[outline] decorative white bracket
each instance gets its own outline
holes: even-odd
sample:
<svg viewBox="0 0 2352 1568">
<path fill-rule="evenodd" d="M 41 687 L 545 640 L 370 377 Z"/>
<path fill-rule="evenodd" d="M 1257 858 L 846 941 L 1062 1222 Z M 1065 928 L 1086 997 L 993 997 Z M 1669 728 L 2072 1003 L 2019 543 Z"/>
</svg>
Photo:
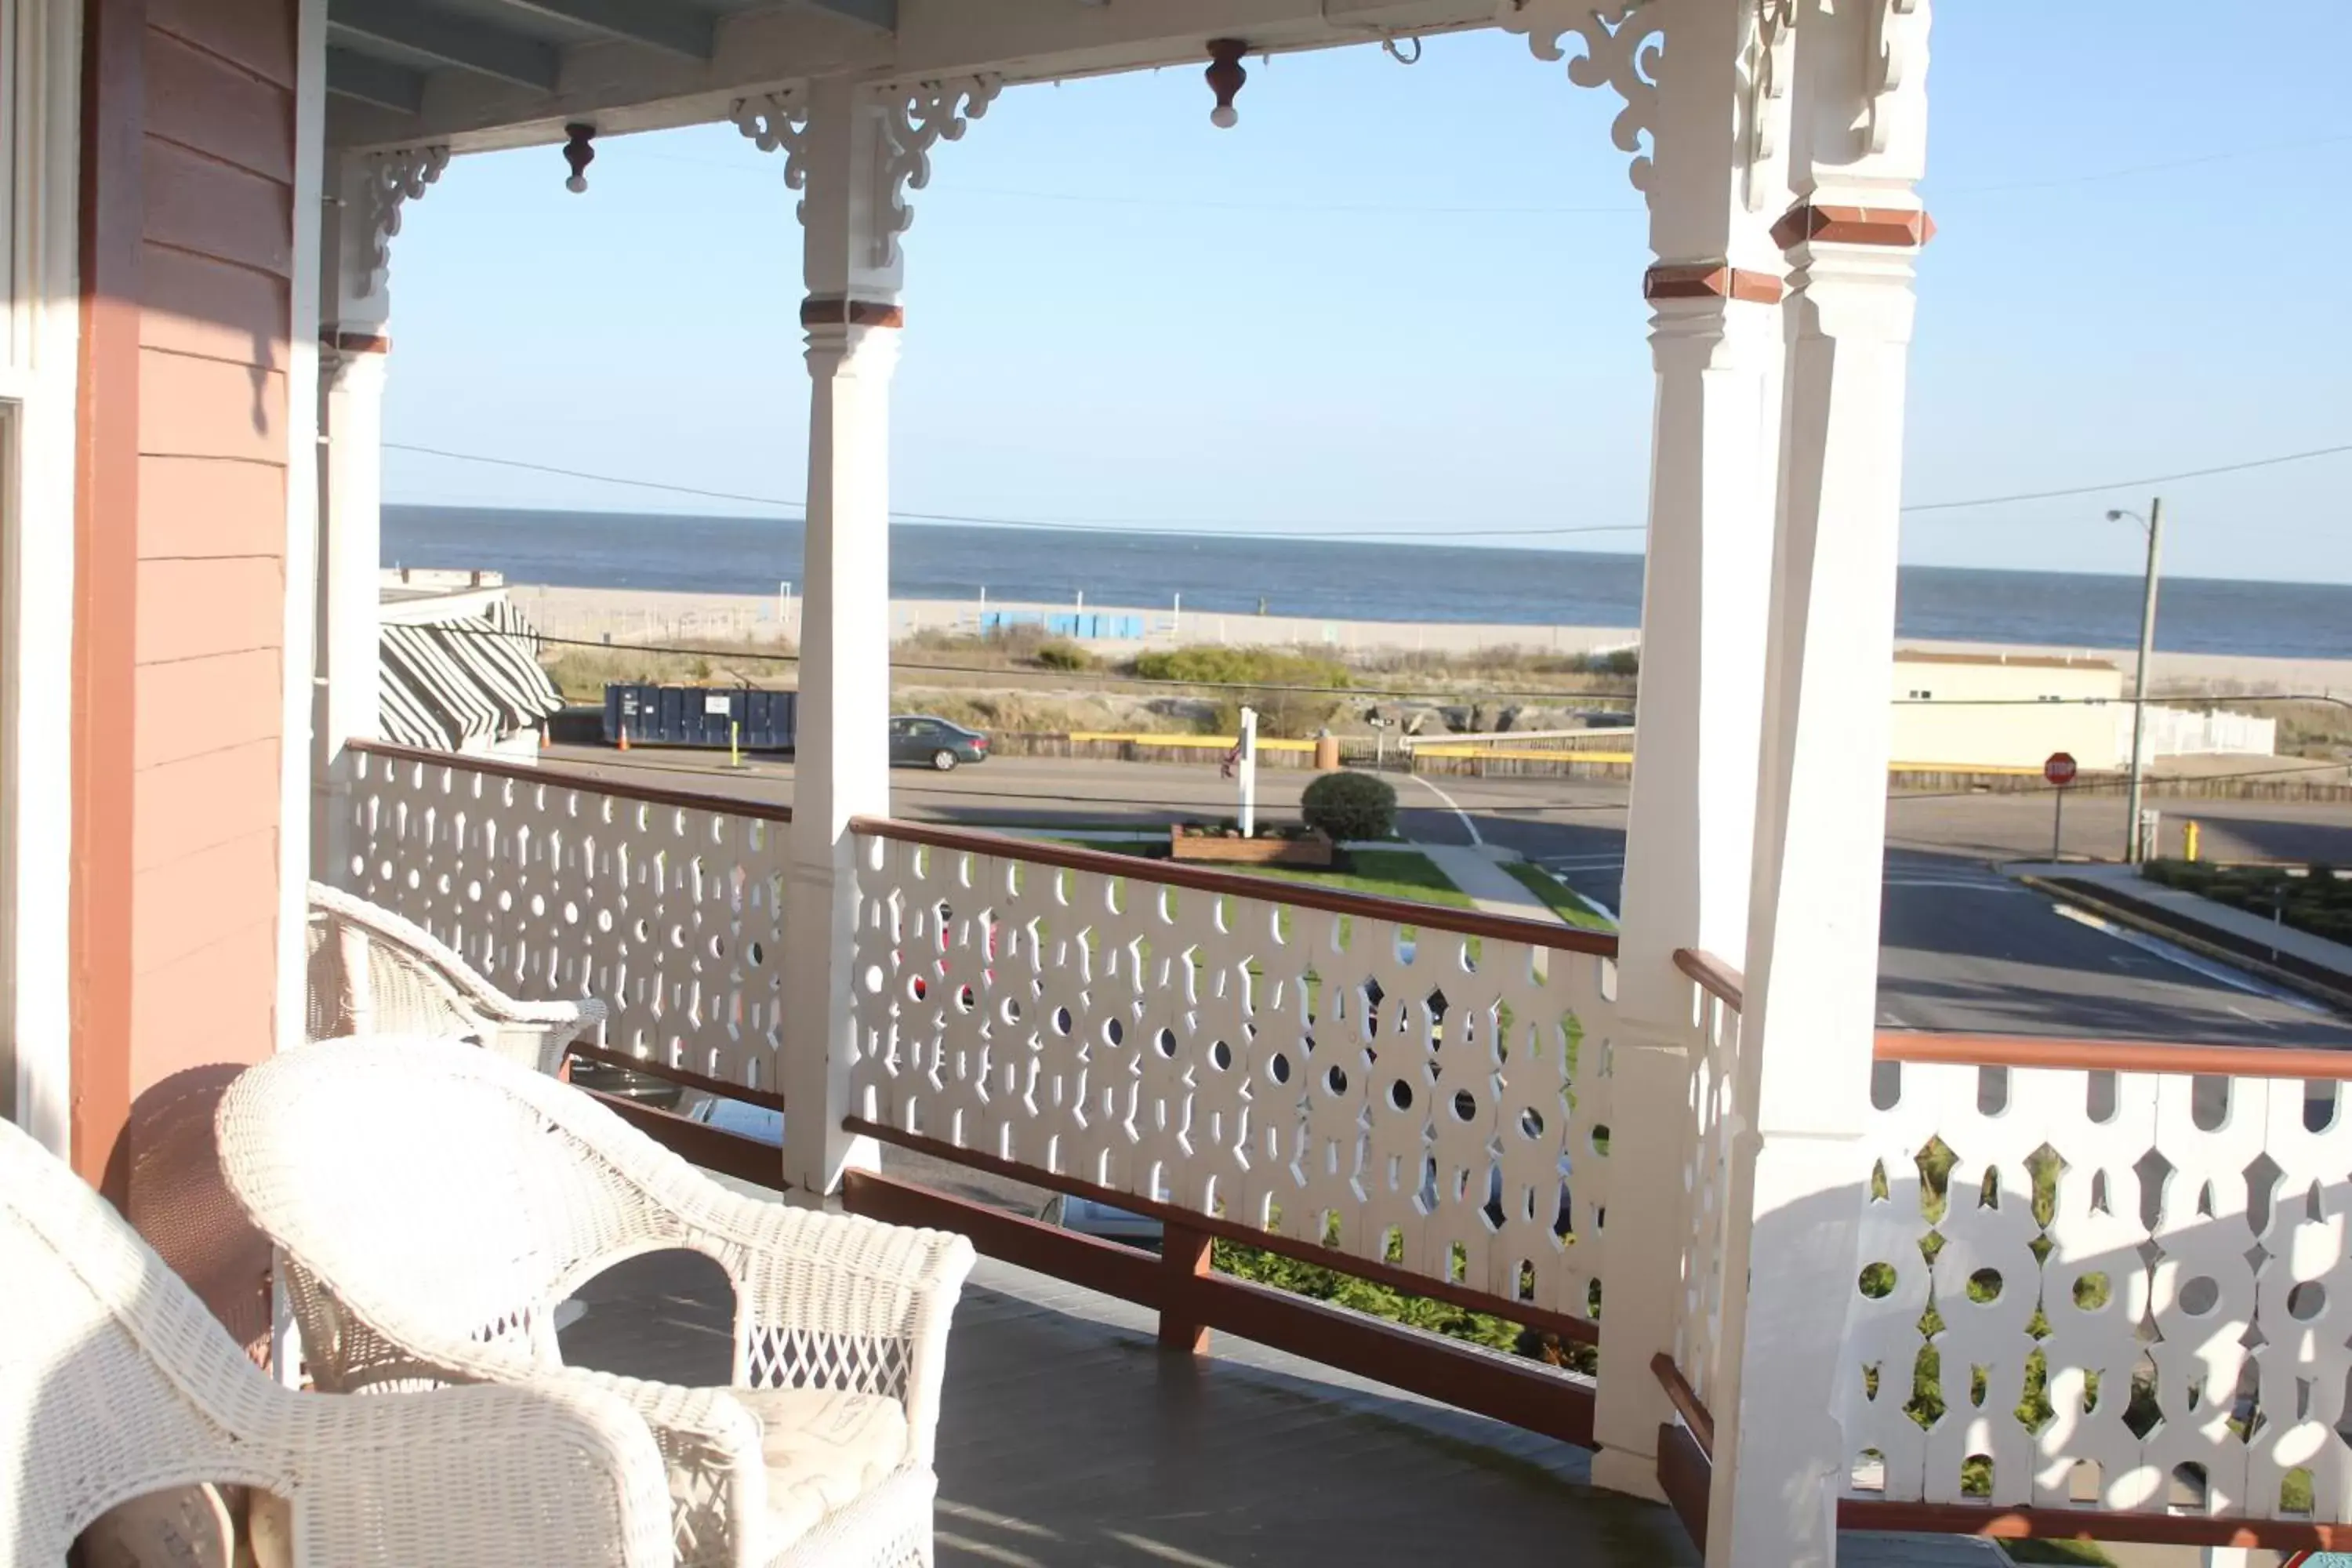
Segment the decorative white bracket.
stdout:
<svg viewBox="0 0 2352 1568">
<path fill-rule="evenodd" d="M 1748 212 L 1761 212 L 1773 194 L 1759 177 L 1759 171 L 1780 156 L 1787 139 L 1789 112 L 1787 96 L 1791 70 L 1791 49 L 1796 16 L 1796 0 L 1754 0 L 1742 68 L 1745 87 L 1743 109 L 1743 195 Z"/>
<path fill-rule="evenodd" d="M 391 241 L 400 234 L 404 204 L 423 197 L 426 188 L 437 181 L 451 157 L 446 145 L 401 150 L 369 156 L 364 165 L 363 195 L 369 208 L 368 268 L 360 298 L 373 297 L 383 289 L 388 276 Z"/>
<path fill-rule="evenodd" d="M 898 237 L 910 226 L 914 216 L 906 194 L 926 188 L 930 175 L 929 150 L 940 141 L 961 141 L 970 121 L 982 117 L 1002 89 L 1002 77 L 991 74 L 878 88 L 887 146 L 876 166 L 877 220 L 871 261 L 878 269 L 895 266 L 898 258 Z"/>
<path fill-rule="evenodd" d="M 1612 0 L 1596 5 L 1591 0 L 1504 0 L 1499 24 L 1504 30 L 1526 36 L 1534 57 L 1551 63 L 1568 57 L 1561 40 L 1571 33 L 1582 42 L 1585 53 L 1569 60 L 1568 77 L 1578 87 L 1612 87 L 1625 105 L 1612 124 L 1612 140 L 1620 150 L 1634 155 L 1628 174 L 1635 189 L 1648 192 L 1654 162 L 1643 138 L 1654 132 L 1664 47 L 1664 26 L 1657 16 L 1658 8 L 1642 0 Z"/>
<path fill-rule="evenodd" d="M 1864 152 L 1872 156 L 1888 152 L 1894 125 L 1893 101 L 1904 89 L 1926 38 L 1926 17 L 1920 14 L 1920 0 L 1872 0 L 1868 51 L 1867 118 L 1863 135 Z"/>
<path fill-rule="evenodd" d="M 803 191 L 806 187 L 809 106 L 805 88 L 789 88 L 769 94 L 736 100 L 730 114 L 739 132 L 764 153 L 781 150 L 785 153 L 784 184 L 789 190 Z M 805 199 L 800 208 L 804 216 Z"/>
</svg>

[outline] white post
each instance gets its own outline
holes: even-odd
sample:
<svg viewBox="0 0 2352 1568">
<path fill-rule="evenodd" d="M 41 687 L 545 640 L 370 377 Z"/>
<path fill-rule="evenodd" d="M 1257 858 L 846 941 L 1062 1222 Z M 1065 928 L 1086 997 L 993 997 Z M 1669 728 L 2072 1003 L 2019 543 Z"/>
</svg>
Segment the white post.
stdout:
<svg viewBox="0 0 2352 1568">
<path fill-rule="evenodd" d="M 344 154 L 324 176 L 331 198 L 321 206 L 319 232 L 318 469 L 315 479 L 319 512 L 317 697 L 313 709 L 313 852 L 328 880 L 341 877 L 333 766 L 347 741 L 378 736 L 383 402 L 389 346 L 391 244 L 400 230 L 402 207 L 437 180 L 447 160 L 446 149 L 431 148 L 366 156 Z"/>
<path fill-rule="evenodd" d="M 1857 1142 L 1867 1118 L 1877 971 L 1902 446 L 1915 256 L 1932 230 L 1913 189 L 1924 170 L 1928 0 L 1879 0 L 1863 6 L 1805 9 L 1796 61 L 1791 141 L 1796 203 L 1774 228 L 1790 259 L 1790 332 L 1745 1013 L 1735 1100 L 1747 1123 L 1737 1143 L 1724 1272 L 1727 1284 L 1722 1359 L 1735 1397 L 1717 1402 L 1708 1563 L 1827 1568 L 1835 1562 L 1835 1504 L 1851 1461 L 1838 1416 L 1846 1383 L 1860 1373 L 1842 1347 L 1857 1278 L 1856 1234 L 1869 1176 Z"/>
<path fill-rule="evenodd" d="M 801 655 L 784 989 L 779 1083 L 786 1101 L 783 1172 L 797 1201 L 820 1202 L 835 1191 L 845 1169 L 875 1165 L 877 1145 L 843 1131 L 855 1031 L 851 963 L 857 896 L 852 818 L 889 813 L 888 388 L 899 349 L 902 262 L 897 237 L 911 219 L 902 197 L 908 180 L 925 170 L 932 141 L 961 136 L 966 113 L 981 113 L 995 89 L 992 80 L 897 91 L 827 77 L 808 85 L 804 110 L 781 126 L 778 141 L 793 143 L 788 171 L 805 170 L 803 322 L 812 382 Z"/>
<path fill-rule="evenodd" d="M 1254 837 L 1257 754 L 1256 737 L 1257 714 L 1253 707 L 1245 705 L 1240 708 L 1240 733 L 1237 743 L 1239 757 L 1236 769 L 1239 795 L 1239 827 L 1244 838 Z"/>
<path fill-rule="evenodd" d="M 320 468 L 320 321 L 327 289 L 322 216 L 328 173 L 325 150 L 327 5 L 324 0 L 302 0 L 299 7 L 289 355 L 288 448 L 283 640 L 276 1021 L 274 1050 L 299 1049 L 306 1041 L 309 886 L 323 831 L 315 728 L 321 706 L 316 679 L 324 581 L 321 571 L 323 485 Z M 270 1286 L 269 1372 L 283 1386 L 299 1388 L 302 1372 L 283 1254 L 273 1249 Z"/>
<path fill-rule="evenodd" d="M 1760 56 L 1785 74 L 1792 44 L 1786 17 L 1768 3 L 1766 37 L 1751 6 L 1681 5 L 1661 9 L 1671 69 L 1661 71 L 1647 188 L 1654 262 L 1645 275 L 1655 379 L 1647 563 L 1641 629 L 1640 710 L 1621 899 L 1619 1007 L 1612 1091 L 1618 1125 L 1648 1130 L 1643 1137 L 1620 1136 L 1611 1149 L 1612 1207 L 1593 1471 L 1596 1484 L 1657 1499 L 1658 1433 L 1673 1414 L 1650 1364 L 1660 1352 L 1686 1360 L 1683 1163 L 1690 1156 L 1689 1051 L 1695 1037 L 1693 984 L 1674 962 L 1677 949 L 1704 950 L 1736 968 L 1745 963 L 1781 382 L 1783 257 L 1769 230 L 1787 203 L 1786 100 L 1756 87 Z M 1685 1366 L 1690 1380 L 1712 1393 L 1711 1367 Z"/>
</svg>

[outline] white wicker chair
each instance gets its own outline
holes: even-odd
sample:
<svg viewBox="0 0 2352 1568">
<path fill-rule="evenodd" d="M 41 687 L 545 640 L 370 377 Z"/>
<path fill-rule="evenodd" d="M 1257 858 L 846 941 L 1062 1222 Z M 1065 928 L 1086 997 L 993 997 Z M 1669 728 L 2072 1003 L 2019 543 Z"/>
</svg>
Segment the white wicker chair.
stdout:
<svg viewBox="0 0 2352 1568">
<path fill-rule="evenodd" d="M 509 997 L 470 966 L 460 954 L 405 918 L 341 890 L 315 882 L 310 883 L 308 1038 L 313 1040 L 375 1034 L 467 1037 L 501 1056 L 551 1075 L 562 1068 L 567 1046 L 602 1026 L 607 1012 L 599 1000 L 525 1002 Z"/>
<path fill-rule="evenodd" d="M 452 1041 L 373 1038 L 315 1045 L 248 1069 L 222 1101 L 216 1123 L 227 1182 L 256 1224 L 280 1247 L 309 1367 L 319 1386 L 341 1391 L 409 1383 L 584 1378 L 627 1394 L 651 1426 L 670 1466 L 677 1553 L 686 1564 L 928 1564 L 931 1560 L 932 1458 L 950 1318 L 974 1255 L 965 1238 L 744 1198 L 720 1186 L 579 1091 Z M 664 1248 L 692 1248 L 721 1264 L 736 1292 L 732 1386 L 698 1390 L 562 1368 L 551 1312 L 580 1285 L 614 1261 Z"/>
<path fill-rule="evenodd" d="M 590 1388 L 467 1388 L 373 1400 L 292 1393 L 258 1371 L 196 1298 L 109 1205 L 20 1130 L 0 1121 L 0 1563 L 61 1568 L 77 1536 L 116 1506 L 160 1492 L 184 1491 L 201 1512 L 204 1485 L 261 1488 L 282 1506 L 256 1510 L 291 1534 L 256 1526 L 262 1560 L 331 1568 L 509 1563 L 651 1568 L 669 1561 L 669 1521 L 662 1461 L 643 1424 L 619 1397 Z"/>
</svg>

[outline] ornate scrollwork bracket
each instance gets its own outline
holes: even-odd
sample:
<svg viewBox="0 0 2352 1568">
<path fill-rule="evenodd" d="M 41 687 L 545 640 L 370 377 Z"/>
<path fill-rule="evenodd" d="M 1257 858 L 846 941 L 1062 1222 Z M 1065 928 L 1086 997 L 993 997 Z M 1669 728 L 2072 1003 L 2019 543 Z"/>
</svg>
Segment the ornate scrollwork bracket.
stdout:
<svg viewBox="0 0 2352 1568">
<path fill-rule="evenodd" d="M 737 100 L 731 107 L 730 117 L 737 129 L 762 153 L 782 151 L 785 157 L 783 178 L 788 190 L 804 191 L 807 179 L 806 154 L 809 109 L 805 89 L 789 88 L 778 91 Z"/>
<path fill-rule="evenodd" d="M 1762 211 L 1775 194 L 1759 174 L 1780 156 L 1787 142 L 1789 110 L 1787 96 L 1791 72 L 1796 0 L 1754 0 L 1743 57 L 1743 197 L 1749 212 Z"/>
<path fill-rule="evenodd" d="M 1655 7 L 1641 0 L 1614 0 L 1596 5 L 1591 0 L 1505 0 L 1499 26 L 1525 37 L 1535 58 L 1549 62 L 1568 58 L 1568 77 L 1577 86 L 1613 88 L 1624 105 L 1612 126 L 1612 143 L 1633 156 L 1628 175 L 1635 189 L 1648 192 L 1654 162 L 1643 138 L 1654 133 L 1660 71 L 1664 59 L 1664 29 Z M 1582 42 L 1584 53 L 1570 59 L 1562 40 L 1571 35 Z"/>
<path fill-rule="evenodd" d="M 1867 115 L 1863 130 L 1864 152 L 1874 156 L 1887 153 L 1895 124 L 1894 101 L 1906 87 L 1924 48 L 1927 23 L 1919 0 L 1874 0 L 1870 15 L 1869 69 Z"/>
<path fill-rule="evenodd" d="M 898 260 L 898 237 L 911 226 L 913 214 L 907 193 L 926 188 L 930 175 L 929 150 L 940 141 L 961 141 L 971 121 L 982 117 L 1002 89 L 1001 77 L 982 75 L 878 89 L 887 146 L 875 171 L 877 183 L 876 212 L 881 216 L 874 239 L 872 263 L 877 269 L 894 267 Z"/>
<path fill-rule="evenodd" d="M 362 193 L 370 225 L 368 245 L 369 266 L 360 295 L 364 299 L 383 291 L 388 277 L 392 240 L 400 233 L 404 204 L 422 197 L 428 187 L 436 182 L 448 163 L 450 153 L 446 144 L 378 153 L 365 160 Z"/>
</svg>

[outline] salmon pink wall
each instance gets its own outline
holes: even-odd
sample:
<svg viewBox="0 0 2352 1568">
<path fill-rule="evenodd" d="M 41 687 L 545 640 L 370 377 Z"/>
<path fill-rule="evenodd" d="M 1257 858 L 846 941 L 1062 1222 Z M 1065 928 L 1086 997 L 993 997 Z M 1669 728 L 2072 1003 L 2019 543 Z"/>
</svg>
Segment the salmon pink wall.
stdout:
<svg viewBox="0 0 2352 1568">
<path fill-rule="evenodd" d="M 90 0 L 85 100 L 84 364 L 77 732 L 75 1158 L 241 1333 L 266 1326 L 263 1249 L 219 1188 L 210 1152 L 210 1106 L 235 1070 L 272 1049 L 280 785 L 297 9 L 291 0 Z"/>
</svg>

